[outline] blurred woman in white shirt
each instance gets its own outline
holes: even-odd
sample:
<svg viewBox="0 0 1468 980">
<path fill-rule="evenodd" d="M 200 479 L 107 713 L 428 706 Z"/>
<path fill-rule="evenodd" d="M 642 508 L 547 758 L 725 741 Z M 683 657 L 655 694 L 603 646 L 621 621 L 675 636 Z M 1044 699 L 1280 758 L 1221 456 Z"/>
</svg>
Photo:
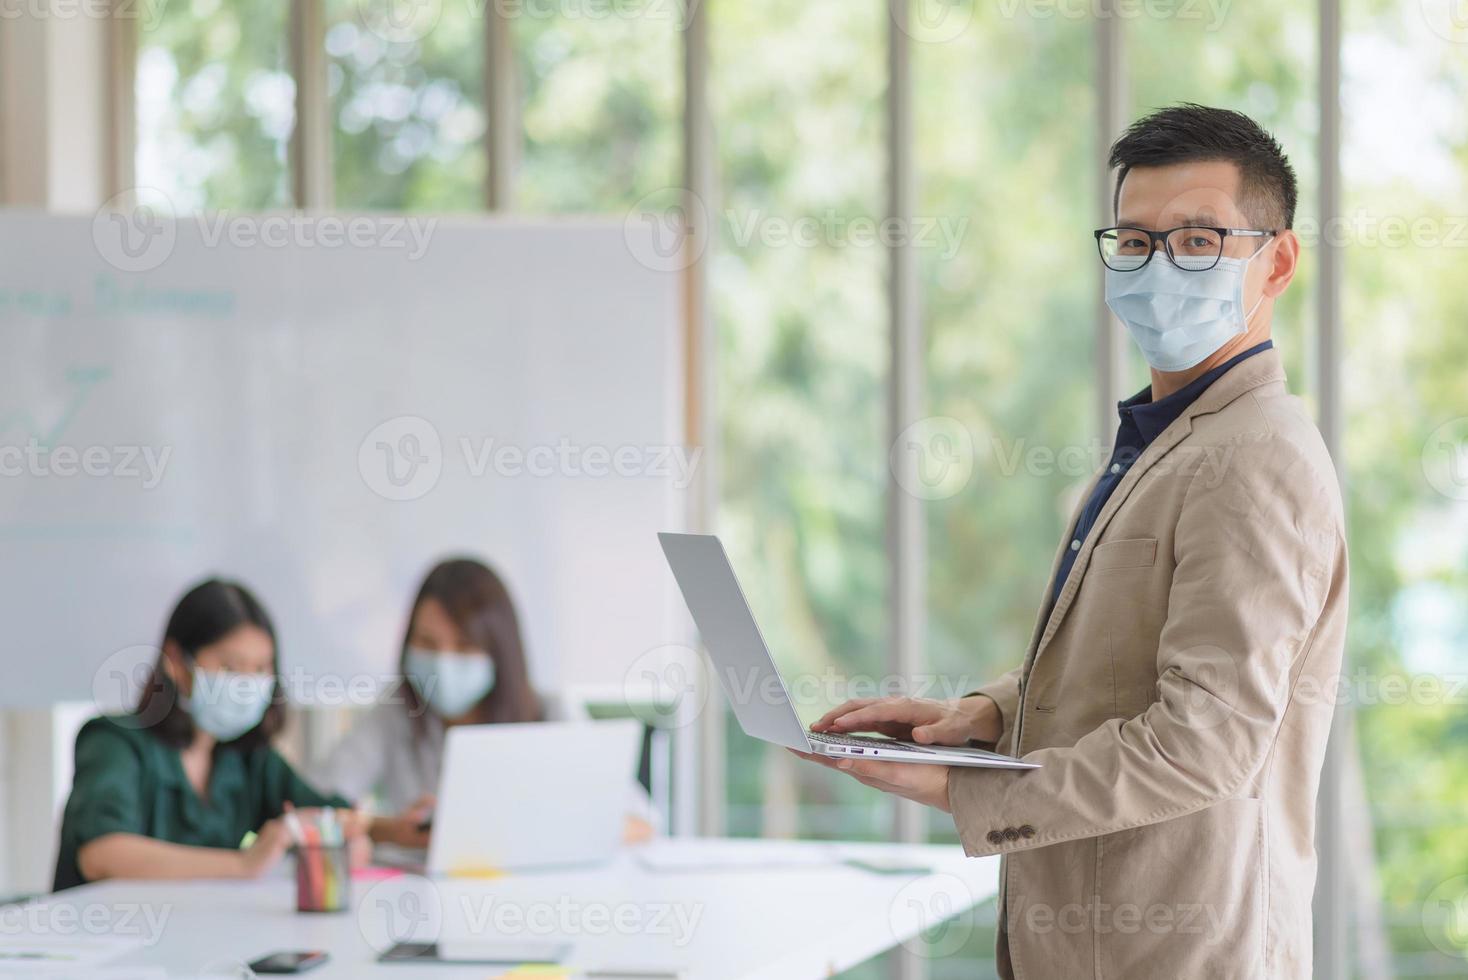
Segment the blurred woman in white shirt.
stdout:
<svg viewBox="0 0 1468 980">
<path fill-rule="evenodd" d="M 374 816 L 369 829 L 374 841 L 413 848 L 427 847 L 429 833 L 425 823 L 431 813 L 439 779 L 447 730 L 454 725 L 565 720 L 576 715 L 555 699 L 538 695 L 531 685 L 516 612 L 507 588 L 496 573 L 477 559 L 457 558 L 438 563 L 426 576 L 414 602 L 400 657 L 398 684 L 382 702 L 372 707 L 339 742 L 317 775 L 319 785 L 361 805 L 371 799 L 377 811 L 391 816 Z M 636 793 L 626 835 L 630 841 L 650 836 L 645 794 Z"/>
</svg>

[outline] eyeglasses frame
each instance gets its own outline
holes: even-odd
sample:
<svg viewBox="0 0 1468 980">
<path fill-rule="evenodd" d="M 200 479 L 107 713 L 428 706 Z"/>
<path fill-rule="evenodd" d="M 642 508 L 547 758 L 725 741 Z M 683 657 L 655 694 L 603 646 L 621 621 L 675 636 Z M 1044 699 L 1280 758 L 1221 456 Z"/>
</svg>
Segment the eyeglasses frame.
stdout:
<svg viewBox="0 0 1468 980">
<path fill-rule="evenodd" d="M 1279 229 L 1244 229 L 1194 224 L 1188 224 L 1161 231 L 1156 231 L 1130 226 L 1119 226 L 1097 229 L 1093 233 L 1096 241 L 1098 252 L 1105 267 L 1115 272 L 1138 272 L 1145 268 L 1157 251 L 1157 242 L 1161 242 L 1168 260 L 1174 267 L 1187 272 L 1206 272 L 1216 267 L 1223 254 L 1224 244 L 1223 239 L 1229 237 L 1272 239 L 1279 234 Z M 1173 232 L 1194 228 L 1214 232 L 1220 236 L 1219 254 L 1207 268 L 1189 269 L 1178 264 L 1167 239 Z M 1119 231 L 1123 229 L 1149 235 L 1149 247 L 1145 260 L 1134 269 L 1116 269 L 1109 264 L 1102 249 L 1102 236 L 1107 233 Z"/>
</svg>

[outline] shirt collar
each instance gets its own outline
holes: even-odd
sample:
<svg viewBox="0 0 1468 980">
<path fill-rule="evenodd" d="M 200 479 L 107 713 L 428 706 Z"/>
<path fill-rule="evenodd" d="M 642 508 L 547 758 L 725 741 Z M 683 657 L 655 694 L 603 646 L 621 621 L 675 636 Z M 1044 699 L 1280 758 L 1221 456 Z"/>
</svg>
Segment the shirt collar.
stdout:
<svg viewBox="0 0 1468 980">
<path fill-rule="evenodd" d="M 1138 428 L 1144 445 L 1149 444 L 1191 405 L 1211 384 L 1241 361 L 1273 347 L 1272 340 L 1265 340 L 1204 373 L 1178 390 L 1157 401 L 1151 401 L 1151 385 L 1118 404 L 1118 413 L 1124 418 L 1129 414 Z"/>
</svg>

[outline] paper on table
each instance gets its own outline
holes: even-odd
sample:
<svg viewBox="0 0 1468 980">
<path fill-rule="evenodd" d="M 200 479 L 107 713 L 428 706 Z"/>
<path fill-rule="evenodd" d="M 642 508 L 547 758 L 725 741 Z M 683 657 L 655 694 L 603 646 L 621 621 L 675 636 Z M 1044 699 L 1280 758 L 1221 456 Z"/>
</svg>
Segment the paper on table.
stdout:
<svg viewBox="0 0 1468 980">
<path fill-rule="evenodd" d="M 54 964 L 42 967 L 26 967 L 16 968 L 7 962 L 4 966 L 5 975 L 32 978 L 64 978 L 68 980 L 169 980 L 167 971 L 157 967 L 86 967 L 58 966 Z"/>
<path fill-rule="evenodd" d="M 447 877 L 458 879 L 493 879 L 505 877 L 507 873 L 503 869 L 487 865 L 480 865 L 467 863 L 453 866 L 447 871 Z"/>
<path fill-rule="evenodd" d="M 9 975 L 18 973 L 31 974 L 55 973 L 62 970 L 69 973 L 105 962 L 142 945 L 142 938 L 105 936 L 14 935 L 0 938 L 0 974 Z"/>
<path fill-rule="evenodd" d="M 612 980 L 679 980 L 683 974 L 682 970 L 657 968 L 649 969 L 596 969 L 584 970 L 538 964 L 525 964 L 491 978 L 491 980 L 521 980 L 526 977 L 538 980 Z"/>
</svg>

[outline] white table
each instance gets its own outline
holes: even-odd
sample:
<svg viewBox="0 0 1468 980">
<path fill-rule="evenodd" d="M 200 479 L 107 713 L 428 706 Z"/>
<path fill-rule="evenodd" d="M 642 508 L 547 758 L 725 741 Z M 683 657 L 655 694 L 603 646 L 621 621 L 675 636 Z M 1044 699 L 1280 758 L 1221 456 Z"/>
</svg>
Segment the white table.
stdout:
<svg viewBox="0 0 1468 980">
<path fill-rule="evenodd" d="M 567 966 L 576 970 L 628 971 L 656 977 L 656 970 L 695 980 L 762 980 L 827 977 L 902 943 L 920 955 L 949 955 L 966 937 L 971 908 L 997 891 L 997 858 L 967 859 L 957 846 L 864 845 L 766 841 L 666 840 L 627 852 L 600 868 L 509 875 L 497 879 L 428 881 L 416 876 L 353 882 L 353 912 L 301 915 L 294 911 L 294 881 L 283 875 L 256 882 L 107 882 L 66 891 L 5 922 L 0 941 L 14 943 L 27 939 L 20 930 L 83 938 L 123 933 L 130 948 L 101 964 L 99 976 L 239 976 L 239 965 L 273 951 L 319 949 L 329 952 L 331 962 L 309 973 L 310 978 L 489 978 L 504 972 L 496 967 L 378 964 L 376 955 L 396 938 L 427 939 L 450 944 L 478 936 L 572 943 Z M 847 858 L 924 868 L 880 874 L 844 864 Z"/>
</svg>

